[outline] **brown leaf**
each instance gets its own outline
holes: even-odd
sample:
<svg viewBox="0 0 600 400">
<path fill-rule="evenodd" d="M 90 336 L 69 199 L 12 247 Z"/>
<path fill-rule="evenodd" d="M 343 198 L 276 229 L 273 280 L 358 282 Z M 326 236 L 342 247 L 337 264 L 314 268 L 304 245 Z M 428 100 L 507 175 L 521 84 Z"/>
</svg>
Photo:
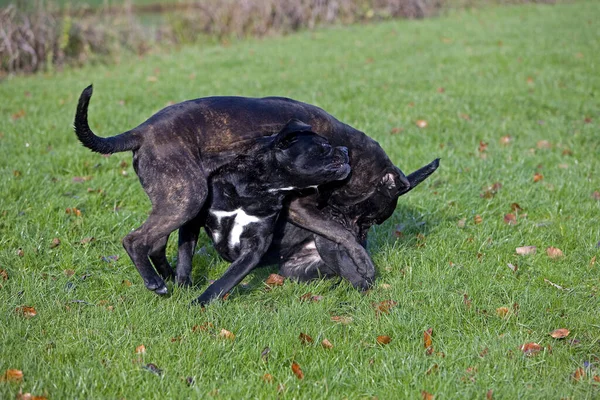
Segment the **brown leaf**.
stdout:
<svg viewBox="0 0 600 400">
<path fill-rule="evenodd" d="M 483 218 L 479 215 L 476 215 L 474 218 L 474 222 L 475 224 L 479 224 L 483 222 Z"/>
<path fill-rule="evenodd" d="M 558 248 L 552 247 L 548 247 L 546 250 L 547 254 L 550 258 L 555 259 L 563 256 L 564 255 L 562 251 Z"/>
<path fill-rule="evenodd" d="M 570 331 L 568 329 L 564 328 L 560 328 L 551 332 L 549 335 L 556 339 L 561 339 L 567 337 L 570 333 Z"/>
<path fill-rule="evenodd" d="M 267 373 L 265 373 L 262 378 L 263 381 L 267 383 L 272 383 L 273 381 L 273 376 L 271 374 Z"/>
<path fill-rule="evenodd" d="M 236 339 L 235 338 L 235 334 L 225 329 L 221 329 L 220 334 L 219 332 L 219 337 L 222 338 L 232 340 Z"/>
<path fill-rule="evenodd" d="M 7 369 L 2 379 L 4 381 L 19 382 L 23 380 L 23 373 L 21 370 L 15 369 Z"/>
<path fill-rule="evenodd" d="M 393 135 L 401 133 L 404 129 L 399 127 L 395 127 L 391 129 L 390 133 Z"/>
<path fill-rule="evenodd" d="M 51 244 L 50 243 L 50 248 L 55 248 L 59 246 L 61 242 L 60 239 L 55 237 L 54 239 L 53 237 Z"/>
<path fill-rule="evenodd" d="M 416 123 L 417 127 L 422 128 L 426 128 L 428 126 L 428 122 L 425 120 L 417 120 Z"/>
<path fill-rule="evenodd" d="M 517 265 L 513 265 L 512 263 L 507 263 L 507 265 L 512 271 L 516 273 L 518 268 Z"/>
<path fill-rule="evenodd" d="M 83 238 L 80 242 L 80 244 L 84 244 L 83 245 L 91 243 L 95 241 L 96 239 L 93 237 L 85 237 L 87 238 Z"/>
<path fill-rule="evenodd" d="M 537 354 L 544 349 L 543 348 L 543 347 L 538 344 L 533 342 L 529 342 L 520 346 L 520 350 L 527 356 L 533 356 Z"/>
<path fill-rule="evenodd" d="M 135 352 L 137 354 L 144 354 L 146 353 L 146 349 L 144 345 L 143 344 L 136 347 Z"/>
<path fill-rule="evenodd" d="M 382 313 L 388 314 L 390 309 L 396 306 L 398 302 L 391 300 L 385 300 L 378 303 L 372 303 L 372 305 L 375 309 L 376 310 L 376 314 L 379 315 Z"/>
<path fill-rule="evenodd" d="M 321 344 L 322 346 L 327 349 L 332 349 L 333 347 L 332 343 L 326 338 L 321 342 Z"/>
<path fill-rule="evenodd" d="M 20 306 L 16 308 L 16 312 L 23 315 L 23 316 L 27 318 L 31 318 L 37 315 L 37 313 L 34 307 L 26 306 Z"/>
<path fill-rule="evenodd" d="M 467 294 L 463 294 L 463 302 L 467 309 L 470 309 L 472 304 L 472 302 L 469 298 Z"/>
<path fill-rule="evenodd" d="M 86 182 L 92 179 L 92 176 L 76 176 L 72 178 L 72 182 L 77 183 L 81 183 Z"/>
<path fill-rule="evenodd" d="M 291 364 L 292 371 L 296 376 L 300 380 L 304 378 L 304 375 L 302 370 L 298 363 L 294 362 Z"/>
<path fill-rule="evenodd" d="M 322 300 L 323 298 L 323 296 L 317 295 L 313 295 L 312 293 L 308 292 L 300 297 L 300 301 L 308 301 L 317 302 Z"/>
<path fill-rule="evenodd" d="M 581 379 L 586 377 L 586 373 L 584 369 L 585 368 L 580 367 L 579 368 L 578 367 L 574 373 L 573 372 L 572 378 L 574 381 L 579 382 Z"/>
<path fill-rule="evenodd" d="M 491 389 L 489 389 L 486 394 L 486 400 L 493 400 L 493 390 Z"/>
<path fill-rule="evenodd" d="M 537 248 L 536 246 L 523 246 L 525 247 L 520 247 L 516 248 L 516 253 L 519 255 L 529 255 L 536 254 Z"/>
<path fill-rule="evenodd" d="M 22 109 L 17 112 L 13 114 L 12 115 L 12 120 L 15 121 L 24 117 L 25 115 L 25 111 Z"/>
<path fill-rule="evenodd" d="M 391 338 L 390 336 L 384 335 L 379 335 L 381 336 L 377 336 L 376 340 L 378 344 L 382 345 L 386 345 L 390 343 L 392 339 Z"/>
<path fill-rule="evenodd" d="M 470 115 L 465 113 L 462 113 L 458 116 L 464 120 L 469 121 L 471 120 Z"/>
<path fill-rule="evenodd" d="M 273 287 L 274 286 L 282 286 L 284 283 L 285 279 L 286 278 L 282 276 L 277 274 L 270 274 L 268 278 L 266 279 L 265 283 L 269 286 Z"/>
<path fill-rule="evenodd" d="M 460 228 L 464 228 L 466 224 L 466 218 L 464 218 L 460 219 L 457 223 L 457 226 Z"/>
<path fill-rule="evenodd" d="M 2 279 L 3 281 L 8 280 L 9 277 L 7 271 L 3 269 L 0 269 L 0 276 Z"/>
<path fill-rule="evenodd" d="M 23 249 L 22 248 L 18 248 L 17 251 L 17 256 L 20 257 L 24 257 L 25 254 Z"/>
<path fill-rule="evenodd" d="M 331 321 L 343 324 L 350 324 L 352 321 L 353 323 L 353 318 L 350 316 L 332 316 L 331 319 Z"/>
<path fill-rule="evenodd" d="M 22 390 L 20 389 L 16 396 L 16 400 L 47 400 L 47 397 L 43 396 L 37 396 L 33 395 L 30 393 L 22 393 Z"/>
<path fill-rule="evenodd" d="M 542 140 L 537 142 L 537 148 L 540 149 L 550 149 L 552 148 L 552 144 L 548 141 L 546 140 Z"/>
<path fill-rule="evenodd" d="M 429 355 L 433 352 L 432 339 L 433 328 L 428 328 L 423 334 L 423 343 L 428 355 Z"/>
<path fill-rule="evenodd" d="M 127 280 L 129 279 L 125 279 L 123 280 L 122 281 L 122 285 L 127 287 L 131 287 L 132 285 L 131 281 Z"/>
<path fill-rule="evenodd" d="M 429 393 L 426 391 L 421 391 L 421 395 L 423 400 L 434 400 L 435 396 L 433 394 Z"/>
<path fill-rule="evenodd" d="M 71 269 L 67 269 L 62 272 L 66 275 L 64 276 L 70 277 L 74 275 L 75 273 L 75 271 Z"/>
<path fill-rule="evenodd" d="M 479 152 L 482 153 L 486 152 L 488 147 L 488 143 L 484 142 L 485 141 L 480 141 L 478 149 Z"/>
<path fill-rule="evenodd" d="M 538 182 L 542 180 L 543 180 L 543 175 L 539 173 L 535 172 L 537 173 L 535 173 L 533 178 L 534 182 Z"/>
<path fill-rule="evenodd" d="M 504 223 L 508 225 L 515 225 L 517 224 L 517 220 L 515 214 L 509 213 L 504 216 Z"/>
<path fill-rule="evenodd" d="M 594 382 L 600 382 L 600 376 L 596 375 L 594 375 L 593 378 Z"/>
<path fill-rule="evenodd" d="M 313 341 L 312 337 L 306 334 L 301 332 L 299 336 L 299 339 L 301 343 L 306 345 L 307 344 L 313 343 Z"/>
<path fill-rule="evenodd" d="M 505 145 L 506 145 L 510 144 L 513 140 L 512 136 L 508 135 L 504 136 L 503 135 L 500 139 L 500 144 Z"/>
<path fill-rule="evenodd" d="M 600 201 L 600 191 L 594 191 L 592 194 L 592 198 L 595 200 Z"/>
<path fill-rule="evenodd" d="M 595 265 L 596 261 L 596 256 L 593 256 L 589 263 L 590 267 L 593 267 Z M 5 279 L 7 279 L 6 277 Z"/>
<path fill-rule="evenodd" d="M 148 82 L 157 82 L 158 80 L 159 79 L 155 76 L 148 76 L 147 79 Z"/>
<path fill-rule="evenodd" d="M 75 217 L 80 217 L 82 214 L 82 212 L 78 209 L 74 207 L 70 208 L 67 208 L 66 210 L 66 214 L 71 214 L 77 216 Z"/>
<path fill-rule="evenodd" d="M 514 212 L 518 212 L 523 211 L 523 208 L 517 203 L 511 203 L 511 210 Z"/>
<path fill-rule="evenodd" d="M 496 309 L 496 313 L 498 317 L 503 318 L 504 318 L 508 315 L 509 311 L 510 310 L 506 307 L 500 307 Z"/>
</svg>

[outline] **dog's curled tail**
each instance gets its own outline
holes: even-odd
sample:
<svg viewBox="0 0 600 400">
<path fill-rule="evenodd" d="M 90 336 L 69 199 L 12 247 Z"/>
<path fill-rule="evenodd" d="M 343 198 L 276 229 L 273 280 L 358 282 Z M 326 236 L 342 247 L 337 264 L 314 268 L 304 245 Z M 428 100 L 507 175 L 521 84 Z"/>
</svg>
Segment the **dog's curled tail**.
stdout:
<svg viewBox="0 0 600 400">
<path fill-rule="evenodd" d="M 130 151 L 138 149 L 140 145 L 138 136 L 131 131 L 128 131 L 112 137 L 104 138 L 97 136 L 90 128 L 88 122 L 88 107 L 93 91 L 93 86 L 91 85 L 84 89 L 80 96 L 75 117 L 74 124 L 75 132 L 80 142 L 86 147 L 97 153 L 105 154 L 109 154 L 126 151 Z"/>
</svg>

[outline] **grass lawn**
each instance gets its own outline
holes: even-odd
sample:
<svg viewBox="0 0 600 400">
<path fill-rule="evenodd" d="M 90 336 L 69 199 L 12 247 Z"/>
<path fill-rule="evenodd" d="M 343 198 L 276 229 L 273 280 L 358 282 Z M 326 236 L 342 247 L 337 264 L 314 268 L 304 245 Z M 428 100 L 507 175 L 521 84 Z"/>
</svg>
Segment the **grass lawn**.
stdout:
<svg viewBox="0 0 600 400">
<path fill-rule="evenodd" d="M 23 371 L 22 382 L 0 381 L 0 398 L 14 398 L 20 390 L 52 399 L 81 398 L 276 398 L 421 398 L 423 390 L 439 399 L 484 398 L 490 389 L 493 399 L 536 398 L 598 398 L 600 394 L 600 319 L 599 282 L 600 201 L 592 194 L 600 189 L 600 24 L 600 3 L 590 1 L 556 6 L 518 6 L 457 13 L 437 19 L 332 28 L 285 37 L 234 43 L 228 47 L 189 47 L 172 54 L 154 55 L 142 59 L 123 57 L 120 65 L 96 66 L 45 75 L 12 78 L 0 83 L 0 268 L 5 277 L 0 279 L 0 374 L 11 368 Z M 90 107 L 90 124 L 97 133 L 107 137 L 135 126 L 169 103 L 208 95 L 285 96 L 316 104 L 378 140 L 393 161 L 407 173 L 441 156 L 441 168 L 427 181 L 400 201 L 395 215 L 370 232 L 370 251 L 380 271 L 376 287 L 367 295 L 329 281 L 301 284 L 288 282 L 267 292 L 264 280 L 275 268 L 259 270 L 226 300 L 209 306 L 204 312 L 187 304 L 226 269 L 203 234 L 195 260 L 193 277 L 198 286 L 189 290 L 172 289 L 172 296 L 163 299 L 146 290 L 121 245 L 121 238 L 144 221 L 151 207 L 134 174 L 129 152 L 102 158 L 79 145 L 71 127 L 78 95 L 92 81 L 96 88 Z M 519 346 L 533 341 L 544 348 L 537 354 L 524 355 Z M 396 306 L 378 315 L 372 303 L 395 300 Z M 571 334 L 561 341 L 548 335 L 556 328 L 568 328 Z M 516 255 L 517 246 L 538 246 L 536 255 Z M 433 329 L 430 355 L 424 346 L 424 330 Z M 301 367 L 305 379 L 299 380 L 291 369 L 293 361 Z M 546 248 L 559 248 L 564 256 L 551 259 Z M 176 238 L 173 234 L 167 255 L 174 261 Z M 307 292 L 323 297 L 318 301 L 300 301 Z M 301 344 L 299 333 L 310 335 L 315 343 Z M 236 334 L 233 340 L 220 337 L 221 328 Z M 389 345 L 376 344 L 380 335 L 392 337 Z M 37 315 L 28 318 L 22 306 L 34 307 Z M 145 368 L 150 362 L 162 370 L 160 376 Z M 267 345 L 271 349 L 266 363 L 260 354 Z M 334 345 L 330 350 L 320 346 L 325 337 Z M 418 128 L 416 120 L 425 120 L 428 127 Z M 145 345 L 145 353 L 135 354 L 139 345 Z"/>
</svg>

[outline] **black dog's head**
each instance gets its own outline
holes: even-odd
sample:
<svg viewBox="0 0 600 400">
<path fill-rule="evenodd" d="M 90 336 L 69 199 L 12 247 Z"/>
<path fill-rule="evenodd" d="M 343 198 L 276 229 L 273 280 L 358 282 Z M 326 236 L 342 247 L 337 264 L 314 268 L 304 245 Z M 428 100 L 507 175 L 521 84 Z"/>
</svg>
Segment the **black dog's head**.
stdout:
<svg viewBox="0 0 600 400">
<path fill-rule="evenodd" d="M 326 183 L 345 179 L 351 172 L 347 148 L 342 146 L 332 147 L 326 138 L 312 132 L 311 127 L 293 118 L 284 127 L 274 138 L 272 145 L 275 166 L 279 172 L 279 176 L 286 187 L 300 189 L 320 185 Z"/>
</svg>

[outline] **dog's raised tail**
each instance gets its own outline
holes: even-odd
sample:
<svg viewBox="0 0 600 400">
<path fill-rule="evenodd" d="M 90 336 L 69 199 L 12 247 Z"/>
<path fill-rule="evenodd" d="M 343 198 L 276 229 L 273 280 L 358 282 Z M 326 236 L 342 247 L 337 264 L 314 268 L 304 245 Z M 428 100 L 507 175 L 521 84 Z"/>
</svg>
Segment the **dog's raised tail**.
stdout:
<svg viewBox="0 0 600 400">
<path fill-rule="evenodd" d="M 138 136 L 131 131 L 128 131 L 115 136 L 105 138 L 97 136 L 90 128 L 88 122 L 88 107 L 93 91 L 93 86 L 91 85 L 84 89 L 80 96 L 75 117 L 74 124 L 75 132 L 80 142 L 86 147 L 95 152 L 103 154 L 110 154 L 119 152 L 136 150 L 140 145 Z"/>
</svg>

